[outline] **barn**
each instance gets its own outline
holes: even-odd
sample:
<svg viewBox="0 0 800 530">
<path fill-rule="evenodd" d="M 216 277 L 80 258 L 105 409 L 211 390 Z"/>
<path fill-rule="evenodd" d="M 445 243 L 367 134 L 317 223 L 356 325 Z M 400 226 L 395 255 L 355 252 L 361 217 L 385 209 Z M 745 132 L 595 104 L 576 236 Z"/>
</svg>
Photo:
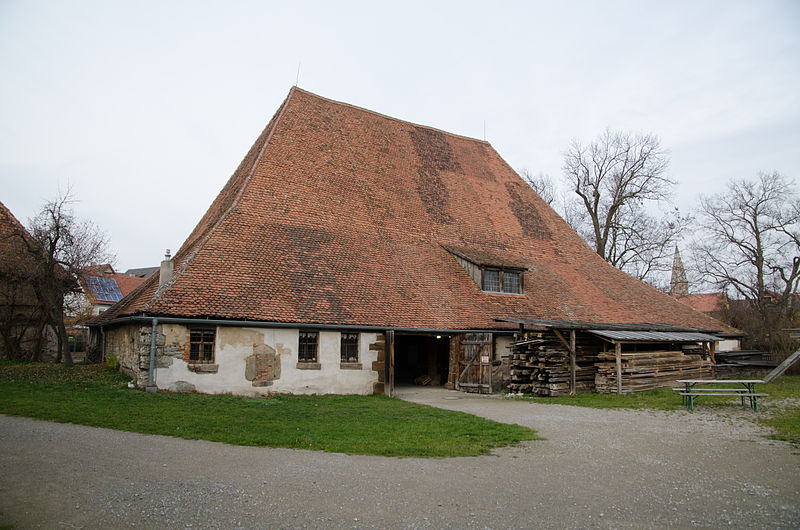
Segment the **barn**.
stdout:
<svg viewBox="0 0 800 530">
<path fill-rule="evenodd" d="M 419 383 L 486 392 L 499 385 L 551 395 L 584 388 L 602 391 L 627 391 L 666 384 L 678 375 L 710 373 L 717 333 L 727 330 L 724 324 L 685 305 L 607 264 L 519 177 L 488 143 L 396 119 L 345 103 L 333 101 L 294 87 L 177 253 L 166 256 L 158 273 L 90 323 L 94 341 L 106 356 L 115 354 L 122 368 L 150 389 L 193 389 L 199 392 L 262 395 L 273 392 L 306 393 L 390 393 L 395 384 Z"/>
</svg>

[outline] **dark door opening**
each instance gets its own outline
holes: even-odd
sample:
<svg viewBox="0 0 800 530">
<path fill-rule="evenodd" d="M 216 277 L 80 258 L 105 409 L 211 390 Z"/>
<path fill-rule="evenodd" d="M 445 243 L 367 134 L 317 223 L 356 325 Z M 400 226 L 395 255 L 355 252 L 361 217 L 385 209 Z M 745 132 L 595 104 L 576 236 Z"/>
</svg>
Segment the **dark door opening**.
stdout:
<svg viewBox="0 0 800 530">
<path fill-rule="evenodd" d="M 431 379 L 427 384 L 433 386 L 440 386 L 447 383 L 449 368 L 449 349 L 450 341 L 448 336 L 442 335 L 402 335 L 398 334 L 395 339 L 395 384 L 415 384 L 415 380 L 423 376 L 427 376 Z"/>
</svg>

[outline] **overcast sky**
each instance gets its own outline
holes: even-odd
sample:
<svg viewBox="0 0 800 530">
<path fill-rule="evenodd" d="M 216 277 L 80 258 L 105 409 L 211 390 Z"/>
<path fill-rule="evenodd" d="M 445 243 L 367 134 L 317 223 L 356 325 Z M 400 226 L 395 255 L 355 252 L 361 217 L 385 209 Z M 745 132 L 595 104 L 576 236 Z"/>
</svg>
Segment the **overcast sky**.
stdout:
<svg viewBox="0 0 800 530">
<path fill-rule="evenodd" d="M 656 133 L 671 153 L 670 175 L 679 181 L 676 200 L 683 212 L 694 206 L 700 193 L 721 192 L 728 180 L 774 169 L 797 180 L 800 176 L 800 3 L 796 1 L 468 2 L 351 2 L 53 1 L 49 2 L 0 0 L 0 200 L 25 224 L 43 202 L 71 185 L 80 216 L 91 218 L 108 233 L 120 269 L 158 265 L 167 247 L 176 252 L 297 80 L 300 88 L 406 120 L 477 138 L 485 137 L 512 167 L 560 177 L 562 153 L 572 138 L 590 141 L 606 128 Z"/>
</svg>

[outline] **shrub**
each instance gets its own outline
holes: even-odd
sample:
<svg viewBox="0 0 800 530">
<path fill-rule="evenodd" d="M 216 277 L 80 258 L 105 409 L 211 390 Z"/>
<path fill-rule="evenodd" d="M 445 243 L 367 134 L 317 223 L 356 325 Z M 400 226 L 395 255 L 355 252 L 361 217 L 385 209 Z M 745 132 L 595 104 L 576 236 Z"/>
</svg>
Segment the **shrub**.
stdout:
<svg viewBox="0 0 800 530">
<path fill-rule="evenodd" d="M 105 365 L 109 368 L 115 371 L 119 369 L 119 361 L 116 355 L 112 354 L 110 354 L 106 356 L 105 361 Z"/>
</svg>

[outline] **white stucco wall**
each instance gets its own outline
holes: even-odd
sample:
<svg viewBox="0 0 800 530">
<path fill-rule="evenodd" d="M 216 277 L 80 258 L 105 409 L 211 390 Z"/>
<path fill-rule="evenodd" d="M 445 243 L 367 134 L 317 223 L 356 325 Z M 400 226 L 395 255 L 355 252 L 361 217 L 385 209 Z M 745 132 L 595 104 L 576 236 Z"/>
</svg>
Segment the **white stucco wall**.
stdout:
<svg viewBox="0 0 800 530">
<path fill-rule="evenodd" d="M 719 341 L 716 347 L 717 351 L 730 351 L 741 350 L 741 339 L 725 339 Z"/>
<path fill-rule="evenodd" d="M 198 392 L 209 393 L 228 393 L 252 396 L 265 395 L 269 393 L 322 394 L 371 394 L 379 376 L 372 368 L 372 363 L 377 360 L 377 352 L 369 349 L 370 344 L 376 341 L 377 333 L 359 333 L 359 350 L 360 370 L 340 368 L 340 331 L 320 331 L 318 346 L 319 370 L 298 369 L 298 353 L 299 329 L 277 328 L 247 328 L 218 326 L 216 335 L 214 360 L 218 368 L 217 373 L 197 373 L 190 370 L 188 365 L 183 359 L 173 358 L 169 366 L 156 369 L 156 383 L 159 388 L 166 389 L 174 382 L 183 381 L 193 384 Z M 280 358 L 280 378 L 275 380 L 268 386 L 253 386 L 253 382 L 245 379 L 246 358 L 254 354 L 254 346 L 264 344 L 275 350 Z"/>
<path fill-rule="evenodd" d="M 512 344 L 514 340 L 513 335 L 505 335 L 495 334 L 495 359 L 500 359 L 509 357 L 512 353 Z"/>
</svg>

